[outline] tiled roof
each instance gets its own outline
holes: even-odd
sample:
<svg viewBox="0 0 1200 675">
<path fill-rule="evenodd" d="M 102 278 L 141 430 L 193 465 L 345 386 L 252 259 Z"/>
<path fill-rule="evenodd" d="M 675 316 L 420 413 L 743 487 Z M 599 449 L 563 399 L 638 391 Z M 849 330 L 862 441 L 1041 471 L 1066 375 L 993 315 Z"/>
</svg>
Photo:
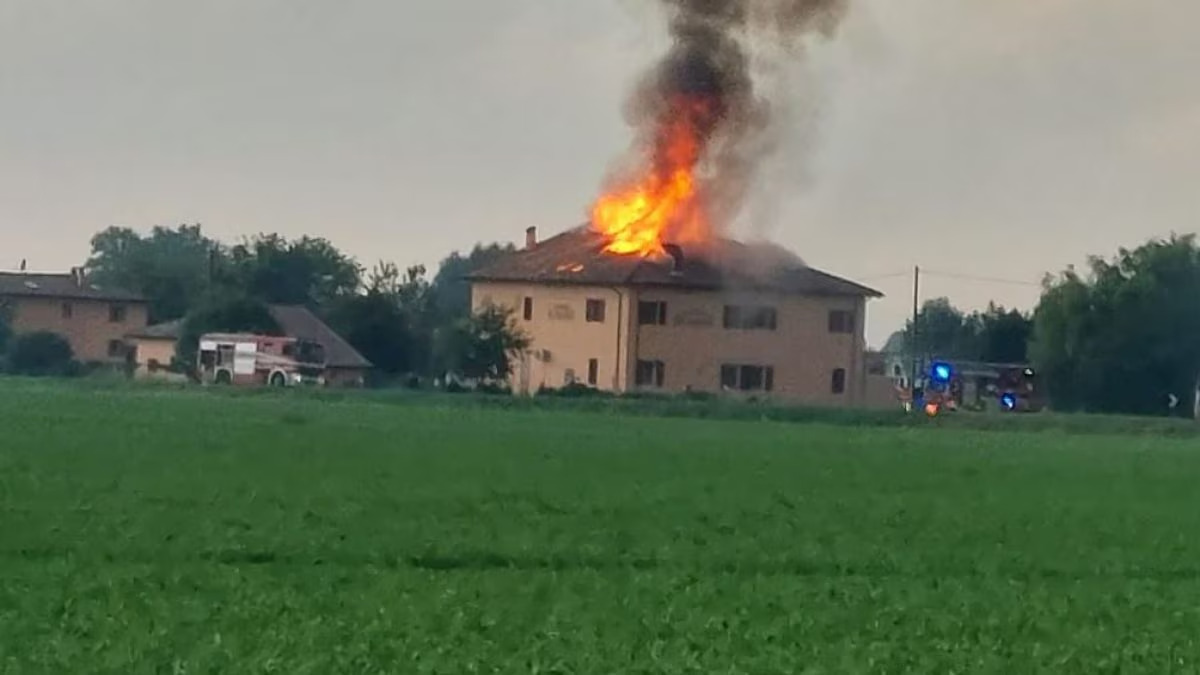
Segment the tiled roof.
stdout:
<svg viewBox="0 0 1200 675">
<path fill-rule="evenodd" d="M 151 325 L 129 335 L 129 337 L 137 338 L 158 339 L 167 339 L 174 340 L 179 338 L 182 332 L 183 320 L 178 319 L 173 321 Z"/>
<path fill-rule="evenodd" d="M 269 305 L 268 309 L 278 325 L 281 333 L 286 336 L 311 340 L 319 343 L 325 348 L 327 365 L 336 368 L 366 369 L 372 367 L 371 363 L 338 334 L 311 311 L 303 306 Z M 183 325 L 182 319 L 169 322 L 154 325 L 130 335 L 134 338 L 165 339 L 179 339 Z"/>
<path fill-rule="evenodd" d="M 9 272 L 0 272 L 0 296 L 15 297 L 38 297 L 59 299 L 90 300 L 113 302 L 146 302 L 139 294 L 119 289 L 103 287 L 82 279 L 82 284 L 73 274 L 60 274 Z"/>
<path fill-rule="evenodd" d="M 306 307 L 300 306 L 270 305 L 270 312 L 284 334 L 288 336 L 310 340 L 320 343 L 325 348 L 327 365 L 335 368 L 366 369 L 373 365 L 343 338 Z"/>
<path fill-rule="evenodd" d="M 700 249 L 682 248 L 682 264 L 674 271 L 672 259 L 647 258 L 604 253 L 602 237 L 585 226 L 572 229 L 538 243 L 532 248 L 511 253 L 468 276 L 471 280 L 601 285 L 654 286 L 705 289 L 731 288 L 736 289 L 771 290 L 796 294 L 883 297 L 878 291 L 808 266 L 785 249 L 771 244 L 751 245 L 724 239 Z"/>
</svg>

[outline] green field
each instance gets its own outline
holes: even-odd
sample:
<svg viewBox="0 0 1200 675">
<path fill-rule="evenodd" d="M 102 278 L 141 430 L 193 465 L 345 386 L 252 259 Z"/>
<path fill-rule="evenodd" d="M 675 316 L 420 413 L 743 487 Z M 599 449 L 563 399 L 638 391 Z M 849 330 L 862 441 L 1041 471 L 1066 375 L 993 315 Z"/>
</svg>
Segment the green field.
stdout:
<svg viewBox="0 0 1200 675">
<path fill-rule="evenodd" d="M 558 409 L 280 395 L 240 396 L 0 381 L 0 673 L 979 673 L 1197 672 L 1200 667 L 1200 443 L 1154 436 L 986 431 L 669 418 Z"/>
</svg>

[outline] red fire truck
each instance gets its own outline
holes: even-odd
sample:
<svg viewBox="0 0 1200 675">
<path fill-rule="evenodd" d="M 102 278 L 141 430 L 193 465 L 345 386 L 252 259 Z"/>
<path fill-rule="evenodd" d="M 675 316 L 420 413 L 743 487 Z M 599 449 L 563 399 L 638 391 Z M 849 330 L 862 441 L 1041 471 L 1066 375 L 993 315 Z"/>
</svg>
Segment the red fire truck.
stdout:
<svg viewBox="0 0 1200 675">
<path fill-rule="evenodd" d="M 264 386 L 281 387 L 305 385 L 324 385 L 326 364 L 324 350 L 321 344 L 314 341 L 295 338 L 249 334 L 226 334 L 214 333 L 200 336 L 197 364 L 198 376 L 202 383 L 245 386 Z"/>
</svg>

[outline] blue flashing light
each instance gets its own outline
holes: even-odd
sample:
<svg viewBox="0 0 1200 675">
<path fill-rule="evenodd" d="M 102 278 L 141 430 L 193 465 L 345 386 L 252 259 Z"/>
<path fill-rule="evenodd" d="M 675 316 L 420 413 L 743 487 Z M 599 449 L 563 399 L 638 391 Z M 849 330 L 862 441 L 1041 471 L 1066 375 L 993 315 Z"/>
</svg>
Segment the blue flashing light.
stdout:
<svg viewBox="0 0 1200 675">
<path fill-rule="evenodd" d="M 1015 410 L 1017 402 L 1015 395 L 1010 393 L 1006 393 L 1001 396 L 1001 403 L 1004 409 L 1010 411 Z"/>
<path fill-rule="evenodd" d="M 933 365 L 932 371 L 933 381 L 940 383 L 944 383 L 949 382 L 952 377 L 953 370 L 950 364 L 944 363 L 937 363 Z"/>
</svg>

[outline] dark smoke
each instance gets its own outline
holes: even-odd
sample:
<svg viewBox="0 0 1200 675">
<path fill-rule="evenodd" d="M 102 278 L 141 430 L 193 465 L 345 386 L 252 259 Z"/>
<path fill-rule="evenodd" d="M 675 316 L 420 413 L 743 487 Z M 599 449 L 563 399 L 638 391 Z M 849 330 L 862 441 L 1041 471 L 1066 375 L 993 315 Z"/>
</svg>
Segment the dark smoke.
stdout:
<svg viewBox="0 0 1200 675">
<path fill-rule="evenodd" d="M 802 58 L 802 39 L 811 34 L 830 35 L 836 28 L 850 0 L 660 0 L 668 13 L 673 46 L 647 74 L 634 93 L 627 115 L 636 132 L 636 144 L 642 159 L 660 167 L 670 163 L 664 156 L 664 132 L 672 120 L 686 119 L 701 145 L 697 172 L 702 181 L 703 199 L 716 227 L 724 227 L 738 214 L 761 160 L 774 149 L 772 127 L 781 121 L 772 118 L 770 86 L 756 80 L 754 62 L 768 59 L 773 67 Z"/>
</svg>

